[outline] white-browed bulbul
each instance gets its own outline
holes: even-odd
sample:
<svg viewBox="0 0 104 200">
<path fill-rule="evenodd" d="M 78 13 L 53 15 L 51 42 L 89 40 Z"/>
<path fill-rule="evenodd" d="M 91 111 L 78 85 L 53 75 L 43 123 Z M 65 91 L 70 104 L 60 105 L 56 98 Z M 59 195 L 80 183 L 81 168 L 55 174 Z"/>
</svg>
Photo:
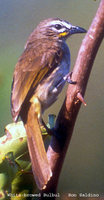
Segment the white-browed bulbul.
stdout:
<svg viewBox="0 0 104 200">
<path fill-rule="evenodd" d="M 11 108 L 13 120 L 16 122 L 19 115 L 24 123 L 27 135 L 27 140 L 29 151 L 30 156 L 32 164 L 32 168 L 35 179 L 38 186 L 41 190 L 45 188 L 47 183 L 52 175 L 52 171 L 48 162 L 47 156 L 41 134 L 40 127 L 40 121 L 42 121 L 42 114 L 49 106 L 55 102 L 65 83 L 66 82 L 70 67 L 70 52 L 68 47 L 66 43 L 66 39 L 73 34 L 80 33 L 84 33 L 87 31 L 79 26 L 74 26 L 68 22 L 57 18 L 50 18 L 41 22 L 29 37 L 24 50 L 16 65 L 13 78 L 12 90 L 11 99 Z"/>
</svg>

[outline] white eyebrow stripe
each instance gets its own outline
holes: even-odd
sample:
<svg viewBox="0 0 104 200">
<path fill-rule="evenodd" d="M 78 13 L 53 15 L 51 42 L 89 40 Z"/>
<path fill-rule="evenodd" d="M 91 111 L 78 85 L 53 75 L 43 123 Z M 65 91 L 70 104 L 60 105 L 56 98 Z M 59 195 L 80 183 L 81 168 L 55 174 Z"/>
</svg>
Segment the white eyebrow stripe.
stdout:
<svg viewBox="0 0 104 200">
<path fill-rule="evenodd" d="M 63 20 L 62 24 L 69 29 L 72 27 L 72 24 L 68 23 L 64 21 Z"/>
<path fill-rule="evenodd" d="M 60 22 L 62 21 L 56 20 L 53 21 L 49 22 L 48 21 L 47 25 L 55 25 L 57 24 L 64 25 Z"/>
<path fill-rule="evenodd" d="M 46 26 L 49 25 L 54 25 L 59 24 L 68 28 L 69 30 L 71 27 L 73 25 L 64 21 L 55 20 L 50 22 L 49 21 L 46 25 Z"/>
</svg>

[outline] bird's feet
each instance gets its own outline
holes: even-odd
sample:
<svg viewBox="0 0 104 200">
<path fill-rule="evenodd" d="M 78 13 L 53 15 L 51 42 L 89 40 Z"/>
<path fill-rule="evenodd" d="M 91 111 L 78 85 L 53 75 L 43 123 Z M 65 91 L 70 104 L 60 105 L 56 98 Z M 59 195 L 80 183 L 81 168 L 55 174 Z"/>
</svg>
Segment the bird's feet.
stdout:
<svg viewBox="0 0 104 200">
<path fill-rule="evenodd" d="M 72 81 L 71 78 L 73 72 L 69 72 L 63 79 L 70 84 L 76 84 L 77 82 L 76 81 Z"/>
</svg>

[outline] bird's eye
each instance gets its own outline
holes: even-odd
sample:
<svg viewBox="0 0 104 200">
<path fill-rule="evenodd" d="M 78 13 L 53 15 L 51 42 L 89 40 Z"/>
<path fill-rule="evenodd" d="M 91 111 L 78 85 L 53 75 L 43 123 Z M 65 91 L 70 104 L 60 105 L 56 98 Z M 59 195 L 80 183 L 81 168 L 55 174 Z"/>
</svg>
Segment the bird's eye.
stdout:
<svg viewBox="0 0 104 200">
<path fill-rule="evenodd" d="M 61 29 L 63 27 L 59 24 L 56 24 L 55 27 L 57 30 Z"/>
</svg>

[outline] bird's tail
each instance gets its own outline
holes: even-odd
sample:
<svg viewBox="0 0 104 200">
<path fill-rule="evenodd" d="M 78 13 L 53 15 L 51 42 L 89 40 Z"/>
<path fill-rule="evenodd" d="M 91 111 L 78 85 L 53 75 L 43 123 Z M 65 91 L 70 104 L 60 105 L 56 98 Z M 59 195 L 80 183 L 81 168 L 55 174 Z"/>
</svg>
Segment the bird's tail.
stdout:
<svg viewBox="0 0 104 200">
<path fill-rule="evenodd" d="M 38 187 L 40 190 L 45 189 L 47 183 L 52 175 L 52 172 L 50 166 L 48 162 L 47 156 L 44 145 L 41 133 L 39 121 L 39 116 L 41 113 L 39 100 L 36 98 L 34 98 L 34 102 L 32 101 L 29 109 L 28 112 L 27 118 L 25 126 L 27 135 L 27 140 L 29 152 L 32 164 L 32 169 L 36 183 Z"/>
</svg>

